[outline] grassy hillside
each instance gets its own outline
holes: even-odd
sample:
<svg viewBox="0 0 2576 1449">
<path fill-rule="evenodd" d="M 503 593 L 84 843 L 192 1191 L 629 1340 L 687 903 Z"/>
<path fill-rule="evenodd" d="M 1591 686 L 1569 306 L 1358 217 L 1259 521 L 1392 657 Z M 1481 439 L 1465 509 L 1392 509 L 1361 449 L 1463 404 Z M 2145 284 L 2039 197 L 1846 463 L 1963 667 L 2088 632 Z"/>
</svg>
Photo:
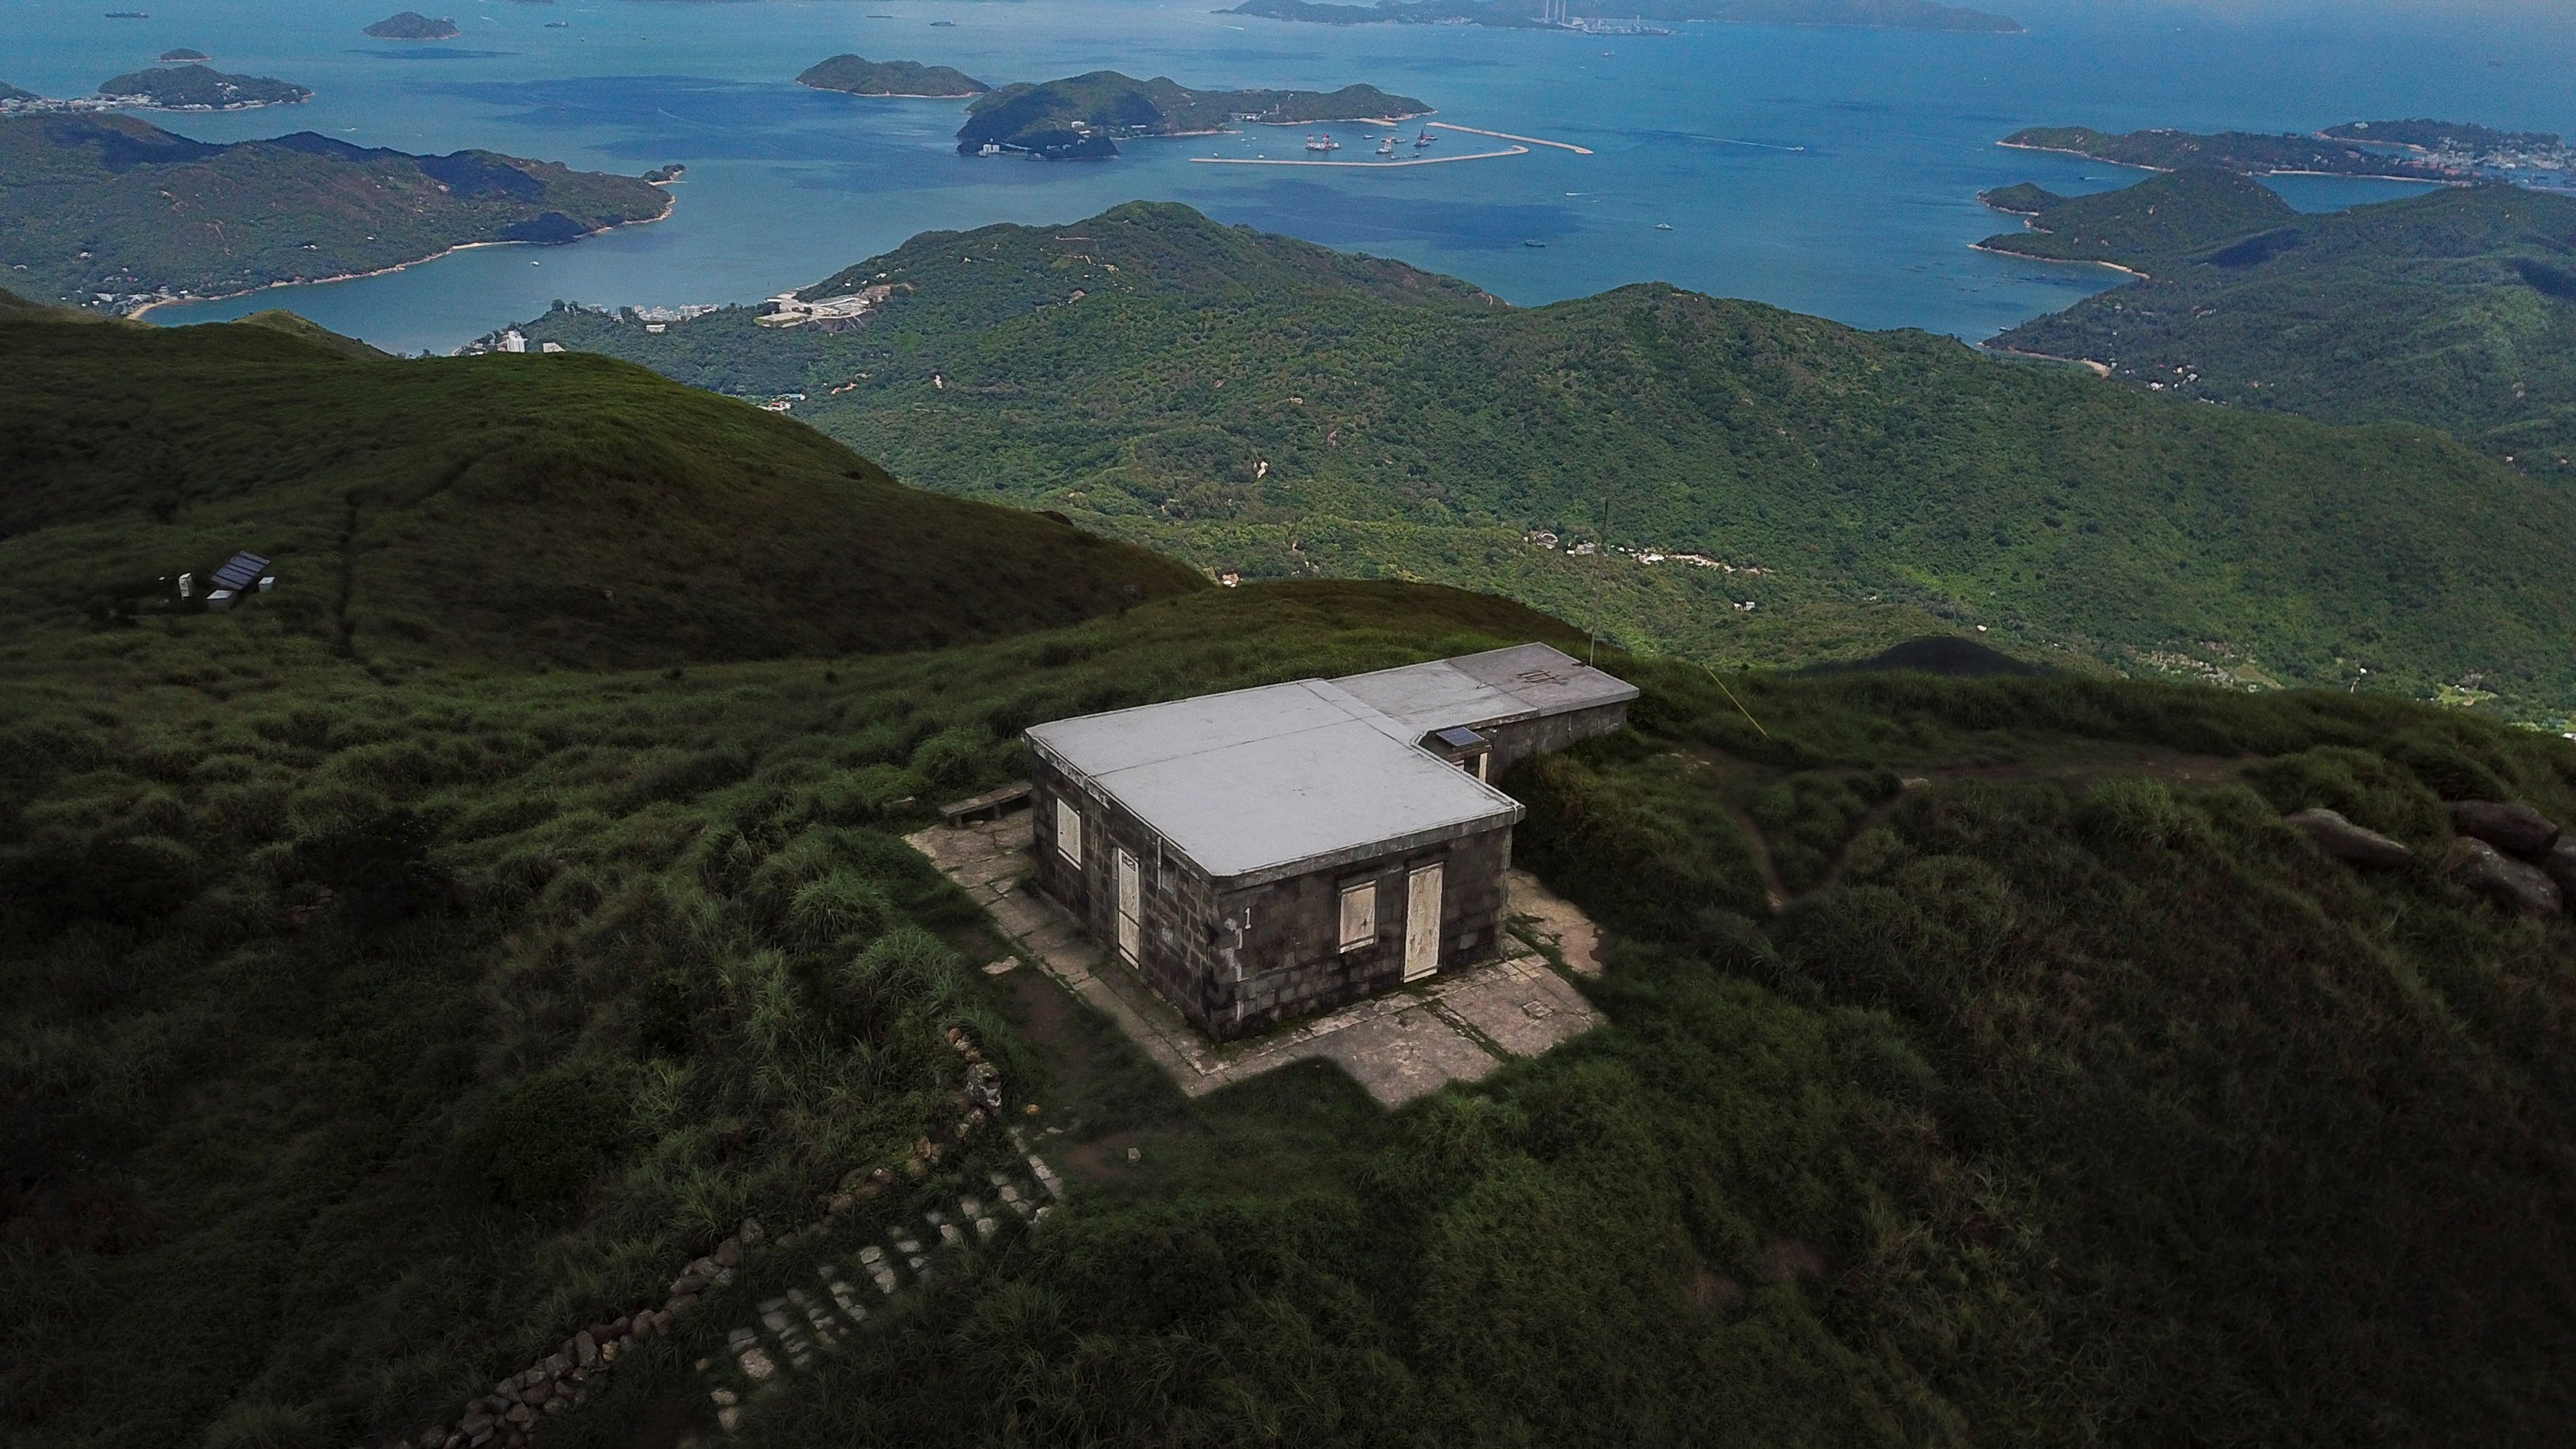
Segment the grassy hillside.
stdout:
<svg viewBox="0 0 2576 1449">
<path fill-rule="evenodd" d="M 6 321 L 1 418 L 0 620 L 0 1422 L 11 1445 L 305 1449 L 407 1439 L 579 1328 L 644 1304 L 745 1217 L 801 1226 L 855 1173 L 895 1184 L 798 1249 L 770 1248 L 541 1431 L 547 1446 L 666 1445 L 714 1425 L 696 1363 L 767 1296 L 1012 1160 L 998 1132 L 955 1128 L 962 1032 L 1001 1070 L 1010 1109 L 1075 1179 L 1059 1217 L 879 1310 L 743 1421 L 744 1444 L 2555 1443 L 2570 1412 L 2576 1305 L 2576 935 L 2566 920 L 2501 916 L 2428 864 L 2368 877 L 2317 854 L 2278 814 L 2328 804 L 2437 856 L 2449 798 L 2513 798 L 2576 819 L 2576 745 L 2380 695 L 2232 692 L 2081 677 L 1730 673 L 1609 655 L 1643 690 L 1632 728 L 1506 778 L 1532 809 L 1515 853 L 1614 932 L 1599 1031 L 1394 1115 L 1317 1063 L 1186 1104 L 1107 1026 L 1034 972 L 982 973 L 1001 949 L 974 907 L 899 841 L 938 801 L 1016 777 L 1031 721 L 1576 632 L 1506 601 L 1418 584 L 1321 581 L 1214 590 L 1034 516 L 907 494 L 795 424 L 580 356 L 373 362 L 270 327 L 145 328 Z M 362 520 L 344 561 L 363 609 L 488 556 L 492 620 L 344 651 L 298 615 L 299 553 L 269 607 L 92 618 L 48 600 L 56 584 L 287 535 L 356 492 Z M 656 601 L 655 668 L 548 667 L 543 591 L 585 583 L 573 541 L 697 569 Z M 855 639 L 802 583 L 816 557 L 920 572 Z M 723 609 L 737 632 L 692 647 L 796 656 L 672 666 L 695 610 Z M 1487 315 L 1465 299 L 1366 303 L 1375 317 Z M 898 654 L 854 651 L 1055 621 L 1062 626 Z M 1344 312 L 1394 274 L 1351 263 Z M 1089 567 L 1095 611 L 1046 601 Z"/>
<path fill-rule="evenodd" d="M 2439 427 L 2530 472 L 2564 480 L 2576 473 L 2576 206 L 2576 199 L 2499 186 L 2456 188 L 2319 216 L 2270 215 L 2261 207 L 2158 207 L 2191 175 L 2179 173 L 2052 209 L 2089 242 L 2069 247 L 2057 236 L 2005 235 L 1985 244 L 2033 255 L 2081 253 L 2154 273 L 2154 280 L 2114 290 L 2004 333 L 1994 345 L 2110 364 L 2118 377 L 2190 397 L 2344 423 L 2401 420 Z M 2153 234 L 2138 227 L 2150 209 L 2158 212 Z"/>
<path fill-rule="evenodd" d="M 2295 223 L 2301 215 L 2271 190 L 2234 172 L 2190 166 L 2120 190 L 2069 198 L 2027 185 L 1986 192 L 1981 199 L 1996 210 L 2028 217 L 2024 230 L 1986 238 L 1980 249 L 2047 260 L 2107 263 L 2150 275 L 2186 261 L 2216 238 L 2237 238 Z"/>
<path fill-rule="evenodd" d="M 852 1344 L 748 1422 L 748 1443 L 1786 1444 L 2550 1442 L 2570 1405 L 2567 1235 L 2576 1107 L 2567 926 L 2497 918 L 2427 871 L 2361 879 L 2278 824 L 2278 807 L 2334 798 L 2436 844 L 2434 787 L 2522 791 L 2566 809 L 2567 747 L 2398 703 L 2325 695 L 2267 699 L 2081 680 L 1738 679 L 1762 736 L 1703 675 L 1645 667 L 1641 728 L 1506 780 L 1534 808 L 1522 854 L 1620 931 L 1617 963 L 1592 993 L 1613 1025 L 1549 1056 L 1389 1118 L 1327 1068 L 1255 1082 L 1114 1137 L 1063 1230 Z M 1765 920 L 1757 844 L 1819 851 L 1831 877 Z"/>
<path fill-rule="evenodd" d="M 2576 704 L 2576 677 L 2560 644 L 2576 621 L 2576 500 L 2419 428 L 2342 430 L 2144 395 L 1991 359 L 1924 333 L 1869 334 L 1766 307 L 1646 286 L 1519 312 L 1458 283 L 1212 223 L 1182 207 L 1133 205 L 1069 226 L 929 234 L 807 293 L 893 289 L 862 325 L 837 332 L 759 327 L 748 310 L 721 312 L 654 333 L 599 313 L 555 311 L 528 334 L 630 358 L 686 382 L 750 394 L 806 392 L 798 413 L 925 487 L 1061 510 L 1108 530 L 1250 578 L 1316 573 L 1424 578 L 1494 589 L 1655 646 L 1756 658 L 1781 616 L 1877 648 L 1930 614 L 2029 650 L 2243 682 L 2378 682 L 2420 694 L 2464 681 L 2532 711 Z M 1595 535 L 1606 496 L 1613 544 L 1667 555 L 1566 556 L 1562 546 Z M 1559 535 L 1555 551 L 1523 540 L 1534 528 Z"/>
<path fill-rule="evenodd" d="M 918 493 L 808 428 L 601 358 L 538 355 L 428 361 L 370 360 L 345 340 L 256 324 L 172 329 L 0 320 L 0 477 L 0 648 L 27 648 L 67 626 L 115 638 L 141 621 L 188 619 L 166 580 L 185 570 L 203 577 L 238 549 L 270 556 L 281 585 L 242 625 L 383 661 L 469 656 L 585 667 L 903 649 L 1060 623 L 1199 586 L 1186 569 L 1031 514 Z"/>
<path fill-rule="evenodd" d="M 221 145 L 191 141 L 130 116 L 86 114 L 0 117 L 0 264 L 22 290 L 53 300 L 130 306 L 155 296 L 228 294 L 279 283 L 378 271 L 475 241 L 567 242 L 615 224 L 658 219 L 671 205 L 668 194 L 640 180 L 473 150 L 432 157 L 356 146 L 309 132 Z"/>
</svg>

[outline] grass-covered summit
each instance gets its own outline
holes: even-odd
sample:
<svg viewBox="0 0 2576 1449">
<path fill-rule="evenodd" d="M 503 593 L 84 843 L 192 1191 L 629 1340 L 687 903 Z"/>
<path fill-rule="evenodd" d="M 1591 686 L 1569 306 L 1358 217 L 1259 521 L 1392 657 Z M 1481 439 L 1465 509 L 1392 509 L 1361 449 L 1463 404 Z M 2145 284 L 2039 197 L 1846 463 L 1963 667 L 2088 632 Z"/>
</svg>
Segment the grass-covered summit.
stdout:
<svg viewBox="0 0 2576 1449">
<path fill-rule="evenodd" d="M 97 91 L 102 98 L 153 108 L 184 110 L 237 110 L 269 105 L 294 104 L 309 100 L 314 93 L 307 87 L 270 78 L 222 73 L 198 62 L 125 73 L 102 82 Z"/>
<path fill-rule="evenodd" d="M 840 54 L 818 63 L 797 76 L 798 85 L 866 96 L 921 98 L 958 98 L 983 94 L 992 88 L 952 67 L 927 65 L 911 61 L 873 62 L 854 54 Z"/>
<path fill-rule="evenodd" d="M 67 629 L 117 629 L 175 606 L 169 579 L 186 570 L 204 577 L 238 549 L 268 555 L 285 585 L 254 614 L 258 630 L 380 660 L 490 658 L 588 668 L 912 648 L 1069 621 L 1199 585 L 1187 569 L 1032 514 L 916 492 L 811 429 L 602 358 L 508 355 L 427 361 L 377 359 L 306 324 L 189 327 L 77 326 L 40 318 L 0 322 L 0 363 L 12 380 L 0 402 L 0 589 L 12 642 Z"/>
<path fill-rule="evenodd" d="M 1259 89 L 1225 91 L 1188 89 L 1163 76 L 1141 81 L 1114 71 L 1098 71 L 1052 81 L 1006 85 L 975 100 L 958 135 L 959 152 L 972 155 L 989 145 L 1059 160 L 1115 157 L 1117 139 L 1210 133 L 1238 123 L 1289 124 L 1416 116 L 1432 110 L 1424 101 L 1354 84 L 1332 92 Z"/>
<path fill-rule="evenodd" d="M 19 287 L 53 300 L 122 306 L 172 295 L 210 296 L 382 270 L 476 241 L 568 242 L 617 224 L 657 219 L 671 206 L 669 194 L 640 180 L 474 150 L 432 157 L 358 146 L 310 132 L 224 144 L 197 142 L 129 116 L 87 115 L 0 117 L 0 265 Z"/>
<path fill-rule="evenodd" d="M 717 313 L 653 333 L 602 314 L 563 310 L 530 324 L 530 335 L 631 358 L 686 382 L 747 394 L 808 393 L 799 413 L 927 487 L 1064 511 L 1097 527 L 1251 578 L 1327 573 L 1427 578 L 1504 592 L 1633 639 L 1738 658 L 1809 657 L 1828 638 L 1851 650 L 1940 617 L 2064 657 L 2241 682 L 2377 683 L 2419 694 L 2466 683 L 2540 712 L 2576 705 L 2576 670 L 2559 644 L 2576 626 L 2576 500 L 2421 427 L 2346 429 L 2174 400 L 1981 356 L 1953 340 L 1915 332 L 1869 333 L 1767 307 L 1649 285 L 1523 310 L 1450 279 L 1212 222 L 1185 207 L 1133 204 L 1075 224 L 927 234 L 808 293 L 891 290 L 855 330 L 758 327 L 749 308 Z M 1613 543 L 1641 553 L 1569 558 L 1562 546 L 1596 538 L 1606 496 Z"/>
<path fill-rule="evenodd" d="M 1988 248 L 2120 264 L 2153 276 L 2004 332 L 1992 345 L 2099 363 L 2129 383 L 2245 409 L 2296 413 L 2340 424 L 2403 420 L 2442 428 L 2561 487 L 2576 479 L 2576 228 L 2576 199 L 2502 185 L 2442 189 L 2418 197 L 2305 216 L 2254 195 L 2259 184 L 2187 170 L 2114 192 L 2049 203 L 2032 224 L 2052 229 L 1990 238 Z M 2026 187 L 1988 194 L 1989 202 L 2013 210 L 2030 203 Z"/>
</svg>

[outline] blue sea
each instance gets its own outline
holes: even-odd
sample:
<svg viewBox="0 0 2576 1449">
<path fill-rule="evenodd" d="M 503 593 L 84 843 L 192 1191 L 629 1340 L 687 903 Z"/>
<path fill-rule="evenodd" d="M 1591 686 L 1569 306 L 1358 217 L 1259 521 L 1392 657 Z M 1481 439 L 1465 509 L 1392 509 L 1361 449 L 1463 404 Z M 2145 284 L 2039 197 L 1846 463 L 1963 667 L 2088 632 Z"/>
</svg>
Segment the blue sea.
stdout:
<svg viewBox="0 0 2576 1449">
<path fill-rule="evenodd" d="M 297 81 L 318 92 L 306 106 L 152 119 L 207 141 L 309 130 L 423 153 L 475 147 L 629 173 L 672 161 L 689 167 L 670 218 L 568 246 L 474 249 L 390 275 L 155 311 L 165 324 L 217 320 L 280 305 L 393 351 L 445 350 L 564 299 L 615 306 L 749 301 L 807 283 L 924 230 L 1074 220 L 1130 198 L 1184 201 L 1218 218 L 1454 273 L 1525 305 L 1656 279 L 1877 328 L 1918 327 L 1976 340 L 2114 283 L 2112 273 L 1990 257 L 1969 244 L 2012 223 L 1978 205 L 1979 190 L 2025 179 L 2070 192 L 2132 181 L 2119 169 L 1994 144 L 2025 124 L 2304 130 L 2346 120 L 2422 115 L 2576 134 L 2576 4 L 2473 0 L 1977 0 L 2030 26 L 2020 35 L 1694 24 L 1669 37 L 1608 38 L 1459 27 L 1322 27 L 1214 13 L 1214 0 L 552 0 L 439 0 L 465 33 L 446 43 L 379 42 L 360 32 L 407 0 L 0 0 L 0 82 L 72 96 L 179 45 L 210 52 L 217 67 Z M 1203 87 L 1376 85 L 1431 102 L 1442 121 L 1581 145 L 1497 160 L 1384 170 L 1206 165 L 1194 155 L 1300 157 L 1303 130 L 1135 143 L 1106 164 L 960 158 L 951 147 L 964 102 L 864 99 L 798 88 L 795 73 L 838 51 L 955 65 L 992 84 L 1113 68 Z M 2402 185 L 2282 178 L 2283 194 L 2312 211 L 2408 193 Z M 1499 144 L 1453 131 L 1433 155 Z M 1338 127 L 1346 158 L 1369 153 L 1362 128 Z M 149 19 L 106 19 L 109 6 L 149 10 Z"/>
</svg>

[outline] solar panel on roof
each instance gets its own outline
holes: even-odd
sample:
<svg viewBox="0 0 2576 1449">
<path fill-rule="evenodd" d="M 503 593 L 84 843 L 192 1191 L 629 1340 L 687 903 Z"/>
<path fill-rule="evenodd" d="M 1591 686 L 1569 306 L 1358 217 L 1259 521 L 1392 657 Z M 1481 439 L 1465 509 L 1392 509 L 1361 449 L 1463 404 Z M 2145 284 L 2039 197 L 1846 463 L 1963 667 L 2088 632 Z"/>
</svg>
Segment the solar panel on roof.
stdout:
<svg viewBox="0 0 2576 1449">
<path fill-rule="evenodd" d="M 250 588 L 269 564 L 268 558 L 244 551 L 238 553 L 213 575 L 213 581 L 219 587 L 232 589 L 237 592 Z"/>
<path fill-rule="evenodd" d="M 1454 748 L 1466 748 L 1486 743 L 1485 738 L 1475 730 L 1463 727 L 1439 730 L 1435 737 L 1444 744 Z"/>
</svg>

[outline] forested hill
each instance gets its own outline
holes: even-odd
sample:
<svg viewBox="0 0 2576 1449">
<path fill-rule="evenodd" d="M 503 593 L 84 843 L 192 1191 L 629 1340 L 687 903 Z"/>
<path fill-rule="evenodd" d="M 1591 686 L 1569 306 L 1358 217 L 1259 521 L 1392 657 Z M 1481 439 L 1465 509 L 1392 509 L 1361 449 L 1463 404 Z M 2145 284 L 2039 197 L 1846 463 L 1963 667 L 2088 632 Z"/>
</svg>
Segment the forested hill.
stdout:
<svg viewBox="0 0 2576 1449">
<path fill-rule="evenodd" d="M 968 118 L 957 134 L 960 153 L 975 154 L 988 144 L 1054 159 L 1097 159 L 1117 156 L 1116 139 L 1208 133 L 1239 123 L 1278 124 L 1407 117 L 1429 113 L 1426 102 L 1355 83 L 1330 92 L 1287 89 L 1195 90 L 1161 76 L 1141 81 L 1114 71 L 1097 71 L 1039 83 L 1011 83 L 980 97 L 968 109 Z"/>
<path fill-rule="evenodd" d="M 2287 208 L 2174 206 L 2174 191 L 2212 185 L 2179 172 L 2120 191 L 2066 202 L 2040 215 L 2070 218 L 2055 235 L 2011 234 L 1985 244 L 2032 254 L 2084 254 L 2155 274 L 2001 334 L 1992 345 L 2105 364 L 2118 378 L 2185 397 L 2342 423 L 2402 420 L 2438 427 L 2561 486 L 2576 479 L 2576 225 L 2576 199 L 2500 185 L 2453 188 L 2323 215 L 2293 215 Z M 2028 201 L 2017 189 L 1987 198 L 2019 207 Z"/>
<path fill-rule="evenodd" d="M 2166 170 L 2205 165 L 2254 175 L 2301 172 L 2441 181 L 2457 179 L 2457 170 L 2423 157 L 2397 154 L 2350 140 L 2317 135 L 2229 132 L 2202 134 L 2159 128 L 2116 135 L 2081 126 L 2025 128 L 2006 137 L 2001 144 L 2013 148 L 2060 151 L 2116 164 Z"/>
<path fill-rule="evenodd" d="M 925 486 L 1060 510 L 1209 567 L 1251 575 L 1393 573 L 1492 588 L 1649 640 L 1731 654 L 1795 619 L 1905 605 L 2128 668 L 2341 685 L 2360 667 L 2416 693 L 2466 681 L 2538 708 L 2576 702 L 2576 665 L 2559 645 L 2576 624 L 2576 501 L 2426 430 L 2345 430 L 2156 397 L 1984 357 L 1946 337 L 1855 330 L 1769 308 L 1646 285 L 1527 311 L 1494 306 L 1465 285 L 1216 224 L 1182 207 L 1138 204 L 1074 224 L 933 235 L 852 268 L 812 295 L 882 285 L 884 302 L 845 330 L 763 327 L 743 308 L 648 332 L 601 314 L 562 310 L 529 324 L 530 335 L 631 358 L 685 381 L 744 394 L 806 393 L 797 413 Z M 1522 541 L 1526 529 L 1588 539 L 1608 497 L 1612 543 L 1733 567 L 1570 558 Z"/>
<path fill-rule="evenodd" d="M 2026 184 L 1989 191 L 1980 198 L 1995 210 L 2028 217 L 2024 231 L 1993 236 L 1978 244 L 1982 249 L 2050 260 L 2108 263 L 2139 272 L 2156 272 L 2187 259 L 2217 238 L 2239 237 L 2294 222 L 2300 215 L 2276 194 L 2252 179 L 2212 167 L 2188 167 L 2118 190 L 2069 198 Z"/>
<path fill-rule="evenodd" d="M 172 577 L 185 570 L 206 577 L 237 549 L 267 555 L 288 584 L 261 613 L 271 628 L 379 659 L 467 658 L 592 667 L 912 648 L 1063 622 L 1201 586 L 1188 569 L 1032 514 L 916 492 L 813 430 L 598 357 L 541 356 L 394 361 L 294 318 L 175 329 L 68 321 L 0 309 L 0 606 L 8 638 L 77 621 L 112 629 L 177 608 Z"/>
<path fill-rule="evenodd" d="M 220 145 L 194 141 L 125 115 L 0 116 L 0 269 L 24 290 L 55 300 L 128 307 L 161 296 L 231 294 L 269 285 L 377 271 L 477 241 L 567 242 L 616 224 L 657 219 L 671 206 L 668 194 L 637 178 L 589 172 L 477 150 L 430 157 L 354 145 L 311 132 Z"/>
<path fill-rule="evenodd" d="M 982 94 L 991 88 L 954 68 L 909 61 L 872 62 L 855 54 L 844 53 L 827 58 L 797 75 L 798 85 L 868 96 L 918 98 L 955 98 Z"/>
</svg>

